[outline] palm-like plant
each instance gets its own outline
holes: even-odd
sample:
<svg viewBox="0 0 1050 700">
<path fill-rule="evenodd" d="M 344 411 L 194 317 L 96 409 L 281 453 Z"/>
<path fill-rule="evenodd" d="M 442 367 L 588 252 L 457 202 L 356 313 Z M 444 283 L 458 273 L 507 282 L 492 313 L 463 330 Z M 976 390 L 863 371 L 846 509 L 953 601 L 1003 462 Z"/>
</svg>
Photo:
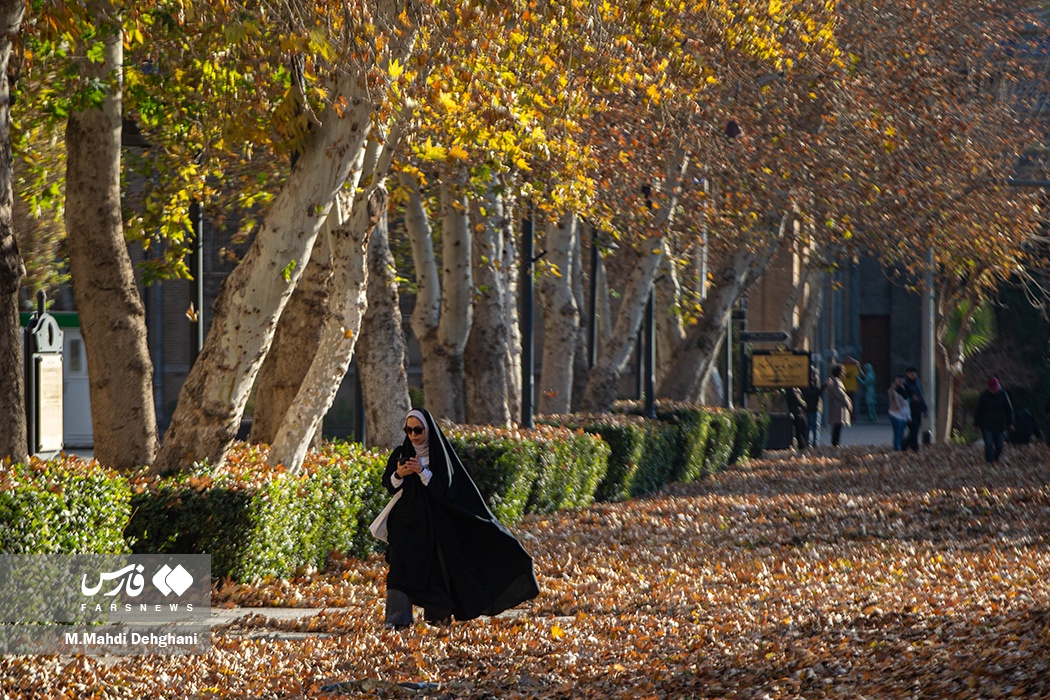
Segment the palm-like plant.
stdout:
<svg viewBox="0 0 1050 700">
<path fill-rule="evenodd" d="M 938 360 L 938 434 L 947 436 L 953 423 L 953 408 L 962 380 L 965 361 L 989 346 L 995 339 L 997 330 L 994 306 L 986 302 L 975 304 L 967 299 L 957 305 L 947 317 L 939 345 Z"/>
</svg>

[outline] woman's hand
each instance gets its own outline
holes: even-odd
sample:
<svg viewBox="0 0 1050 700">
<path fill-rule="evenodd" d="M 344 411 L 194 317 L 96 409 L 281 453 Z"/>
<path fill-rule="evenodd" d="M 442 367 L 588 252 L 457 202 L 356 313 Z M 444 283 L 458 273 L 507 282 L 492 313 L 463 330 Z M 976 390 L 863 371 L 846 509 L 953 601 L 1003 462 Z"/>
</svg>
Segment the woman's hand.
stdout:
<svg viewBox="0 0 1050 700">
<path fill-rule="evenodd" d="M 419 461 L 418 456 L 414 456 L 409 459 L 399 463 L 396 472 L 398 477 L 403 479 L 409 475 L 414 473 L 417 474 L 421 473 L 423 468 Z"/>
</svg>

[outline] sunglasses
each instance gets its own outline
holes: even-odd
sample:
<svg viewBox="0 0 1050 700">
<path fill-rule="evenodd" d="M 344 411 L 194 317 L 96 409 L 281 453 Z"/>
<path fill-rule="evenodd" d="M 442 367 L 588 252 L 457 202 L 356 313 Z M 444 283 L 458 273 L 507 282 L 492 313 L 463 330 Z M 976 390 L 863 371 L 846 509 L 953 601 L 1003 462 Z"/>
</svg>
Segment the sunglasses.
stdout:
<svg viewBox="0 0 1050 700">
<path fill-rule="evenodd" d="M 414 434 L 417 435 L 421 435 L 425 432 L 425 428 L 422 426 L 404 426 L 404 432 L 408 435 Z"/>
</svg>

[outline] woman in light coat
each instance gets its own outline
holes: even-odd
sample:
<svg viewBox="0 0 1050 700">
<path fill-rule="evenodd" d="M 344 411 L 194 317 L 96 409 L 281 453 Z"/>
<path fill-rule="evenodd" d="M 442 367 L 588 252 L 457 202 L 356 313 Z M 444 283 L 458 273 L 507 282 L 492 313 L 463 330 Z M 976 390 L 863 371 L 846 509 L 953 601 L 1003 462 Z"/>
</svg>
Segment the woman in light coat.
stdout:
<svg viewBox="0 0 1050 700">
<path fill-rule="evenodd" d="M 843 425 L 850 425 L 853 408 L 853 403 L 843 383 L 843 365 L 835 365 L 831 367 L 827 395 L 828 420 L 831 425 L 831 446 L 838 446 L 839 444 Z"/>
<path fill-rule="evenodd" d="M 888 413 L 893 431 L 893 450 L 902 451 L 904 430 L 911 418 L 910 407 L 905 395 L 903 375 L 896 375 L 888 391 Z"/>
</svg>

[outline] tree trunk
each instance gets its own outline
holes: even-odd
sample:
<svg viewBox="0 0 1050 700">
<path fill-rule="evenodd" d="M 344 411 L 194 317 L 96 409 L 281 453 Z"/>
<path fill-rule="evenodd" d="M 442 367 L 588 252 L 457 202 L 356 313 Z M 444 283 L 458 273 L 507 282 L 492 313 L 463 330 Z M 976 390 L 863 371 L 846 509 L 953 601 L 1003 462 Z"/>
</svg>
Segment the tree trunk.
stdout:
<svg viewBox="0 0 1050 700">
<path fill-rule="evenodd" d="M 465 407 L 464 350 L 472 319 L 472 297 L 473 291 L 469 229 L 469 217 L 465 199 L 456 193 L 454 184 L 447 178 L 441 185 L 443 267 L 438 295 L 439 313 L 433 319 L 433 325 L 422 335 L 416 330 L 423 353 L 423 377 L 426 402 L 432 414 L 460 423 L 465 421 Z M 426 234 L 429 242 L 430 229 L 428 224 L 415 230 L 417 234 Z M 417 269 L 429 267 L 429 263 L 417 259 Z M 419 246 L 413 242 L 414 255 L 418 247 L 426 249 L 426 243 Z M 430 242 L 430 255 L 434 252 Z M 413 325 L 415 329 L 416 319 L 414 314 Z"/>
<path fill-rule="evenodd" d="M 519 265 L 515 224 L 517 217 L 513 207 L 508 203 L 503 219 L 502 233 L 503 239 L 503 257 L 500 269 L 504 280 L 506 302 L 504 306 L 505 321 L 508 332 L 508 339 L 505 349 L 505 363 L 507 370 L 507 399 L 512 422 L 520 421 L 522 411 L 522 362 L 521 358 L 522 338 L 518 306 L 519 300 Z"/>
<path fill-rule="evenodd" d="M 371 236 L 368 247 L 368 265 L 367 306 L 357 347 L 357 369 L 360 374 L 364 407 L 367 445 L 390 450 L 404 439 L 402 429 L 404 417 L 411 408 L 405 359 L 406 354 L 394 260 L 389 247 L 387 217 L 384 211 Z"/>
<path fill-rule="evenodd" d="M 585 281 L 583 255 L 583 241 L 578 228 L 573 251 L 573 273 L 572 286 L 577 308 L 580 312 L 580 322 L 578 323 L 573 362 L 572 399 L 570 410 L 577 410 L 585 390 L 590 368 L 590 362 L 587 332 L 587 324 L 583 317 L 583 310 L 587 308 L 588 295 L 585 291 Z"/>
<path fill-rule="evenodd" d="M 343 208 L 340 204 L 341 197 L 337 197 L 322 231 L 315 242 L 306 267 L 278 323 L 270 349 L 261 367 L 255 386 L 255 406 L 252 418 L 250 441 L 257 444 L 272 444 L 279 428 L 298 391 L 315 356 L 328 312 L 329 287 L 333 272 L 331 259 L 330 236 L 342 223 Z"/>
<path fill-rule="evenodd" d="M 671 357 L 675 349 L 684 341 L 685 335 L 681 314 L 677 312 L 682 296 L 681 288 L 675 266 L 671 259 L 665 257 L 658 270 L 654 282 L 655 298 L 654 303 L 656 340 L 655 367 L 657 385 L 662 380 L 671 364 Z"/>
<path fill-rule="evenodd" d="M 657 395 L 677 400 L 699 400 L 704 395 L 717 359 L 717 351 L 722 342 L 733 305 L 765 271 L 780 246 L 791 216 L 785 214 L 775 238 L 769 241 L 757 251 L 747 246 L 741 246 L 717 276 L 704 306 L 704 312 L 697 324 L 693 326 L 673 356 L 673 361 L 657 390 Z"/>
<path fill-rule="evenodd" d="M 0 5 L 0 81 L 0 425 L 5 426 L 0 432 L 0 460 L 9 456 L 14 463 L 24 462 L 28 455 L 22 340 L 18 303 L 20 286 L 26 273 L 13 230 L 12 150 L 10 128 L 10 82 L 8 70 L 12 39 L 18 35 L 25 7 L 23 0 L 1 0 Z"/>
<path fill-rule="evenodd" d="M 270 347 L 278 320 L 301 274 L 311 249 L 338 192 L 347 179 L 370 131 L 373 107 L 370 96 L 356 74 L 339 73 L 332 88 L 332 106 L 327 108 L 280 193 L 276 197 L 249 251 L 238 267 L 227 277 L 216 303 L 213 324 L 203 349 L 182 388 L 179 401 L 155 467 L 159 472 L 188 468 L 193 462 L 206 459 L 215 465 L 222 462 L 237 430 L 244 407 L 260 366 Z M 338 96 L 346 96 L 346 108 L 339 104 Z"/>
<path fill-rule="evenodd" d="M 105 466 L 127 471 L 153 462 L 157 449 L 157 430 L 152 387 L 152 363 L 147 344 L 145 309 L 138 291 L 122 227 L 121 197 L 122 37 L 119 11 L 109 0 L 96 0 L 91 7 L 105 48 L 104 61 L 96 64 L 85 57 L 78 59 L 81 79 L 99 79 L 107 91 L 101 106 L 71 112 L 66 129 L 67 166 L 65 215 L 70 271 L 87 357 L 95 457 Z"/>
<path fill-rule="evenodd" d="M 718 350 L 724 340 L 726 327 L 733 306 L 746 289 L 744 282 L 745 278 L 735 265 L 725 270 L 716 284 L 709 290 L 702 315 L 673 354 L 671 363 L 657 389 L 657 395 L 680 401 L 693 401 L 702 397 L 715 367 Z M 748 257 L 745 252 L 741 257 Z"/>
<path fill-rule="evenodd" d="M 411 176 L 403 173 L 399 176 L 401 185 L 408 192 L 408 200 L 405 205 L 405 228 L 410 239 L 416 279 L 417 293 L 410 324 L 421 350 L 424 394 L 426 402 L 433 411 L 440 405 L 440 397 L 446 389 L 443 383 L 447 378 L 436 359 L 441 350 L 437 341 L 441 310 L 441 286 L 429 217 L 417 184 Z"/>
<path fill-rule="evenodd" d="M 544 329 L 538 412 L 543 415 L 571 413 L 573 381 L 576 349 L 580 325 L 580 313 L 573 287 L 573 280 L 577 273 L 574 257 L 577 238 L 577 219 L 575 214 L 566 214 L 559 221 L 549 223 L 546 230 L 545 249 L 546 255 L 541 267 L 541 272 L 537 290 L 544 322 Z"/>
<path fill-rule="evenodd" d="M 296 474 L 301 468 L 312 438 L 320 426 L 348 369 L 367 305 L 367 248 L 369 235 L 386 209 L 387 197 L 385 188 L 377 184 L 356 198 L 349 220 L 331 235 L 333 270 L 330 311 L 321 334 L 321 342 L 300 389 L 275 438 L 269 457 L 271 464 L 283 464 Z"/>
<path fill-rule="evenodd" d="M 664 183 L 665 198 L 657 213 L 652 230 L 657 235 L 639 243 L 634 250 L 635 262 L 626 284 L 612 334 L 590 373 L 581 408 L 590 411 L 610 411 L 617 397 L 617 387 L 633 351 L 655 273 L 663 256 L 664 232 L 671 222 L 677 203 L 680 184 L 688 164 L 688 156 L 680 150 L 669 165 Z"/>
<path fill-rule="evenodd" d="M 332 272 L 331 233 L 340 228 L 354 203 L 353 196 L 367 171 L 371 182 L 378 181 L 377 167 L 389 168 L 389 160 L 383 157 L 400 138 L 400 130 L 394 137 L 383 142 L 370 140 L 353 165 L 347 184 L 337 196 L 320 235 L 315 242 L 307 267 L 297 285 L 279 322 L 273 342 L 256 381 L 256 409 L 252 423 L 252 440 L 258 443 L 272 443 L 314 359 L 328 315 Z M 319 447 L 322 435 L 319 429 L 311 439 L 312 446 Z"/>
<path fill-rule="evenodd" d="M 582 405 L 584 411 L 605 412 L 610 410 L 617 397 L 617 389 L 623 372 L 627 366 L 635 347 L 637 337 L 643 318 L 645 305 L 652 286 L 653 277 L 663 255 L 662 240 L 648 241 L 646 250 L 635 249 L 630 253 L 634 263 L 621 298 L 621 303 L 612 335 L 589 375 Z"/>
<path fill-rule="evenodd" d="M 930 418 L 936 421 L 935 433 L 938 437 L 938 442 L 947 443 L 951 437 L 954 418 L 954 402 L 957 385 L 962 382 L 966 353 L 966 339 L 972 328 L 973 316 L 979 307 L 979 303 L 973 302 L 967 305 L 967 310 L 960 320 L 953 343 L 946 343 L 949 326 L 947 316 L 942 310 L 953 306 L 938 298 L 937 308 L 936 333 L 938 338 L 936 355 L 937 393 L 936 415 Z M 958 307 L 960 302 L 954 302 L 954 307 Z"/>
<path fill-rule="evenodd" d="M 472 424 L 508 425 L 512 419 L 508 397 L 507 350 L 510 336 L 505 308 L 508 303 L 502 266 L 503 252 L 504 209 L 502 200 L 491 191 L 483 203 L 474 202 L 471 211 L 476 224 L 471 240 L 474 288 L 475 290 L 470 333 L 464 348 L 464 361 L 472 370 L 464 377 L 466 418 Z"/>
</svg>

